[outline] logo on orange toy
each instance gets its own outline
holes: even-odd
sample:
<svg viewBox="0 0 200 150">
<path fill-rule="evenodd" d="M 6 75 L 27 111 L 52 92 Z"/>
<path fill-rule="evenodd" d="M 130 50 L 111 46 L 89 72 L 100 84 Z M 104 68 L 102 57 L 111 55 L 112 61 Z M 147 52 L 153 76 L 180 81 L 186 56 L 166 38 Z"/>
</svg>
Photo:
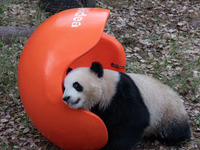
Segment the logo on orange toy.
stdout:
<svg viewBox="0 0 200 150">
<path fill-rule="evenodd" d="M 75 12 L 75 15 L 73 19 L 73 21 L 71 27 L 77 27 L 81 25 L 81 21 L 84 19 L 82 18 L 87 16 L 86 12 L 90 11 L 89 10 L 88 8 L 84 9 L 86 8 L 80 8 L 77 12 L 76 14 Z"/>
</svg>

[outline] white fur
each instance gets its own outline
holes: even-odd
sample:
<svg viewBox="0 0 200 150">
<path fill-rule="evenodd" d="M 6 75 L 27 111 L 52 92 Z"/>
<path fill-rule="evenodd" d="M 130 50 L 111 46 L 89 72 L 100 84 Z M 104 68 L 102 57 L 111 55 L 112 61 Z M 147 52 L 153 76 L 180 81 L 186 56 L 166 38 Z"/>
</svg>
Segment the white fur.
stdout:
<svg viewBox="0 0 200 150">
<path fill-rule="evenodd" d="M 175 120 L 179 119 L 179 121 L 187 119 L 187 114 L 185 110 L 182 102 L 179 96 L 172 89 L 155 79 L 151 77 L 145 75 L 137 74 L 128 74 L 132 79 L 138 87 L 141 94 L 144 102 L 148 109 L 150 114 L 150 125 L 145 131 L 145 135 L 147 136 L 153 133 L 157 129 L 166 124 L 168 124 Z"/>
<path fill-rule="evenodd" d="M 77 68 L 79 69 L 72 70 L 66 77 L 64 81 L 65 90 L 63 96 L 63 97 L 70 96 L 70 102 L 76 102 L 78 98 L 80 100 L 78 103 L 73 105 L 68 105 L 73 109 L 82 108 L 88 110 L 92 107 L 98 103 L 101 109 L 105 109 L 110 103 L 112 98 L 116 93 L 116 88 L 120 78 L 119 73 L 111 70 L 104 69 L 104 74 L 102 78 L 98 78 L 96 74 L 90 71 L 90 68 Z M 170 124 L 175 119 L 179 118 L 178 121 L 185 121 L 187 118 L 187 114 L 181 101 L 179 96 L 171 89 L 157 80 L 148 76 L 139 74 L 128 74 L 135 83 L 139 90 L 144 102 L 148 109 L 150 114 L 150 125 L 146 128 L 145 132 L 145 136 L 155 133 L 157 129 L 166 124 Z M 79 84 L 83 86 L 83 91 L 81 92 L 76 91 L 72 86 L 74 82 L 78 82 Z"/>
<path fill-rule="evenodd" d="M 117 89 L 116 90 L 117 84 L 119 81 L 119 73 L 116 72 L 111 70 L 104 69 L 104 75 L 102 81 L 103 81 L 102 83 L 102 87 L 103 91 L 101 100 L 99 104 L 100 109 L 104 109 L 112 102 L 110 101 L 115 94 Z"/>
<path fill-rule="evenodd" d="M 110 99 L 114 96 L 116 89 L 116 85 L 119 79 L 119 74 L 116 72 L 104 69 L 104 74 L 103 78 L 98 78 L 94 73 L 90 71 L 90 68 L 86 68 L 82 67 L 71 71 L 66 77 L 64 81 L 64 85 L 65 89 L 63 96 L 63 98 L 69 96 L 70 96 L 69 102 L 73 103 L 77 101 L 77 98 L 81 100 L 76 104 L 69 105 L 69 103 L 66 103 L 70 107 L 74 109 L 82 108 L 88 110 L 93 106 L 99 103 L 99 107 L 104 108 L 110 103 Z M 73 84 L 74 82 L 78 82 L 79 84 L 83 86 L 83 92 L 79 92 L 77 91 L 73 88 Z"/>
</svg>

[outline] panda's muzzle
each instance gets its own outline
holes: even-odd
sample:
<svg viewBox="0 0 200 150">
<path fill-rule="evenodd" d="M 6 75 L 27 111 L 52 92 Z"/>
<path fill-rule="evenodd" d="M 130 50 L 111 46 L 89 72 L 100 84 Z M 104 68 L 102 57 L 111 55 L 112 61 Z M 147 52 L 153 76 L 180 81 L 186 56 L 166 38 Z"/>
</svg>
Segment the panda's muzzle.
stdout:
<svg viewBox="0 0 200 150">
<path fill-rule="evenodd" d="M 73 105 L 77 104 L 80 100 L 80 98 L 79 98 L 74 102 L 70 100 L 70 96 L 65 96 L 67 97 L 63 97 L 63 99 L 66 104 L 70 106 Z"/>
<path fill-rule="evenodd" d="M 70 98 L 70 96 L 65 96 L 67 97 L 63 97 L 63 99 L 65 102 L 69 102 L 68 101 Z"/>
</svg>

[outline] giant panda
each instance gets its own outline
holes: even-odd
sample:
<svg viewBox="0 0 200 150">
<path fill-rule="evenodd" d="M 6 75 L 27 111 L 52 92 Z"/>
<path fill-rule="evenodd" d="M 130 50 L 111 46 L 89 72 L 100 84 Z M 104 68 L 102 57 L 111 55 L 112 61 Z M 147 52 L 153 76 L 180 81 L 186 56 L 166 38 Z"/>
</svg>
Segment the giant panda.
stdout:
<svg viewBox="0 0 200 150">
<path fill-rule="evenodd" d="M 104 122 L 108 131 L 108 142 L 103 149 L 116 150 L 128 150 L 135 147 L 138 142 L 140 142 L 143 137 L 153 136 L 169 145 L 180 145 L 181 142 L 189 140 L 191 135 L 188 120 L 188 116 L 179 97 L 172 89 L 155 79 L 146 75 L 116 72 L 112 70 L 104 69 L 99 62 L 93 62 L 90 68 L 82 67 L 72 70 L 68 70 L 68 73 L 64 80 L 64 90 L 63 99 L 65 104 L 74 109 L 80 109 L 78 108 L 89 110 L 98 115 Z"/>
</svg>

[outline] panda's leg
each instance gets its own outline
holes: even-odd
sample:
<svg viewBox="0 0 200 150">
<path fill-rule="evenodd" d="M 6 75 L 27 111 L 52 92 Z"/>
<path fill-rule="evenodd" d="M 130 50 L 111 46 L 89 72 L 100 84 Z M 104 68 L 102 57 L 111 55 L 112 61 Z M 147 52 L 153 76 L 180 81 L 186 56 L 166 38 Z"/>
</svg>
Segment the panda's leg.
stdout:
<svg viewBox="0 0 200 150">
<path fill-rule="evenodd" d="M 181 122 L 183 121 L 179 122 L 175 121 L 171 123 L 166 126 L 165 125 L 160 128 L 158 135 L 159 140 L 166 143 L 168 145 L 174 145 L 179 146 L 183 143 L 181 142 L 187 141 L 189 140 L 191 136 L 190 127 L 189 123 L 187 121 Z"/>
<path fill-rule="evenodd" d="M 141 140 L 142 139 L 144 130 L 139 130 L 128 127 L 129 128 L 121 127 L 115 127 L 115 129 L 110 131 L 109 133 L 109 137 L 108 144 L 101 150 L 130 150 L 136 146 Z"/>
</svg>

